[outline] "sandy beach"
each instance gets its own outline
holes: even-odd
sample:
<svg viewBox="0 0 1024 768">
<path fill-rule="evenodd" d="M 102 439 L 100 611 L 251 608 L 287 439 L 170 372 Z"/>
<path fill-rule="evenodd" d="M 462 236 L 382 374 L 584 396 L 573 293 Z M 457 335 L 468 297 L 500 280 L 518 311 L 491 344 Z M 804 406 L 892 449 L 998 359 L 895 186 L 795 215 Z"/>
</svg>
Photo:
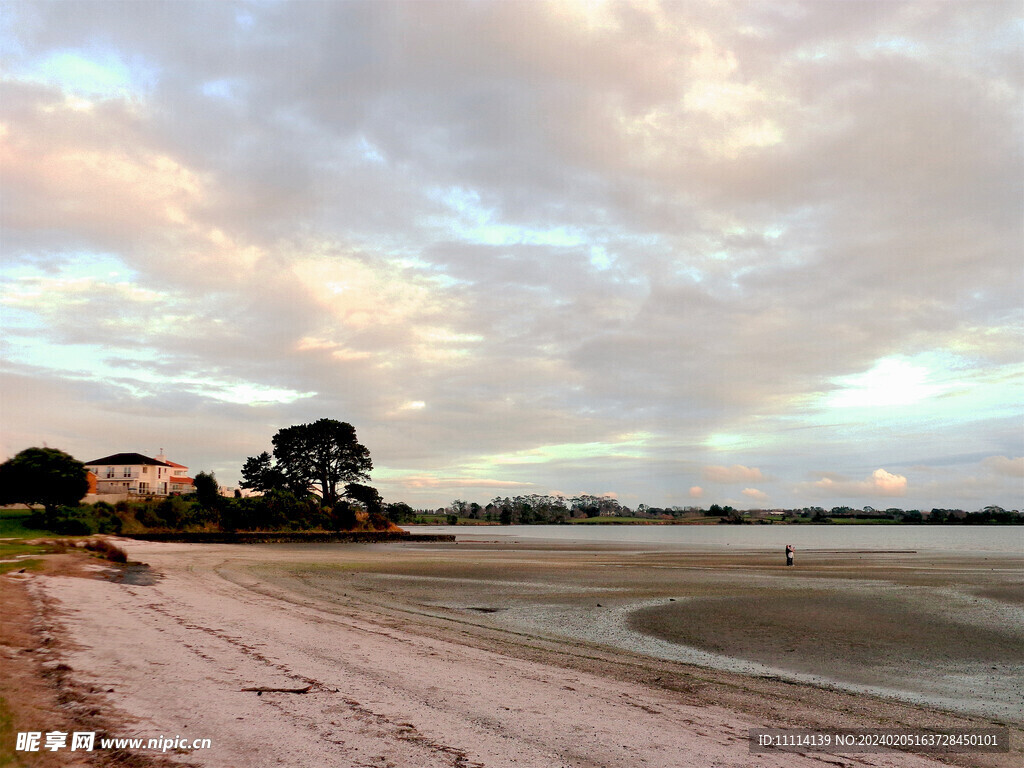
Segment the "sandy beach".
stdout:
<svg viewBox="0 0 1024 768">
<path fill-rule="evenodd" d="M 481 541 L 446 545 L 207 545 L 122 542 L 132 558 L 150 566 L 101 578 L 38 575 L 23 580 L 59 645 L 58 654 L 71 679 L 125 736 L 210 738 L 212 747 L 171 756 L 200 766 L 650 766 L 1013 766 L 1022 761 L 1021 562 L 1010 557 L 963 561 L 864 554 L 804 554 L 798 574 L 755 552 L 730 555 L 658 552 L 643 548 Z M 1011 754 L 750 754 L 747 738 L 750 728 L 977 728 L 994 724 L 1010 726 L 1015 744 Z M 308 689 L 305 693 L 250 691 L 245 688 Z"/>
</svg>

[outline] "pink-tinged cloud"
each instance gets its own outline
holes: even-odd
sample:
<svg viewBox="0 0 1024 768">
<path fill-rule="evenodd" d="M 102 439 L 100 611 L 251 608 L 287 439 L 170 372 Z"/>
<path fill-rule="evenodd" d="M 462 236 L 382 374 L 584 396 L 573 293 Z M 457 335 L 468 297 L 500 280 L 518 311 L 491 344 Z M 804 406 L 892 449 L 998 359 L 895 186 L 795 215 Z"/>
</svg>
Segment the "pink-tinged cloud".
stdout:
<svg viewBox="0 0 1024 768">
<path fill-rule="evenodd" d="M 825 477 L 812 483 L 805 483 L 798 486 L 797 490 L 811 493 L 820 497 L 896 497 L 905 495 L 908 487 L 908 479 L 904 476 L 891 473 L 879 467 L 867 480 L 857 481 Z"/>
<path fill-rule="evenodd" d="M 697 499 L 702 498 L 704 494 L 704 489 L 699 486 L 692 486 L 689 490 L 689 494 L 690 498 Z"/>
<path fill-rule="evenodd" d="M 1012 458 L 1004 456 L 992 456 L 984 460 L 983 464 L 995 474 L 1013 477 L 1024 477 L 1024 457 L 1016 457 Z"/>
<path fill-rule="evenodd" d="M 731 466 L 713 465 L 705 466 L 702 471 L 703 478 L 708 482 L 725 483 L 742 483 L 758 481 L 765 479 L 760 469 L 753 467 L 748 467 L 737 464 Z"/>
<path fill-rule="evenodd" d="M 401 482 L 402 487 L 409 489 L 434 489 L 472 487 L 497 488 L 512 488 L 531 487 L 534 483 L 511 481 L 505 481 L 489 479 L 450 477 L 441 478 L 427 475 L 405 477 Z"/>
<path fill-rule="evenodd" d="M 765 492 L 755 488 L 747 488 L 742 491 L 742 494 L 753 500 L 761 502 L 767 500 L 768 496 Z"/>
</svg>

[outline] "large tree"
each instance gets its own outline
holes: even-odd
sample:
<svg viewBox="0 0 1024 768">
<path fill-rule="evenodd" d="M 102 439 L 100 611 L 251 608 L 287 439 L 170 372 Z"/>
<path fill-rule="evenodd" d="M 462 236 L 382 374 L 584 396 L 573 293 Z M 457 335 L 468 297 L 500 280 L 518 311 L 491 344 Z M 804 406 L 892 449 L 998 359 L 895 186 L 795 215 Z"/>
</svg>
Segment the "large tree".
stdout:
<svg viewBox="0 0 1024 768">
<path fill-rule="evenodd" d="M 242 478 L 241 487 L 263 493 L 275 490 L 288 490 L 288 483 L 283 472 L 273 465 L 272 457 L 268 452 L 264 452 L 257 456 L 248 458 L 242 468 L 241 473 Z"/>
<path fill-rule="evenodd" d="M 368 479 L 372 464 L 368 450 L 358 442 L 355 430 L 350 424 L 330 419 L 321 419 L 315 422 L 288 427 L 278 431 L 273 438 L 274 465 L 271 467 L 266 454 L 248 460 L 245 467 L 252 471 L 246 474 L 247 482 L 261 478 L 266 482 L 273 472 L 280 472 L 288 486 L 298 492 L 317 492 L 324 506 L 333 507 L 340 498 L 339 485 Z"/>
<path fill-rule="evenodd" d="M 217 508 L 220 504 L 222 500 L 219 491 L 219 486 L 214 473 L 199 472 L 195 477 L 193 486 L 196 494 L 196 499 L 203 508 L 207 510 L 211 510 Z"/>
<path fill-rule="evenodd" d="M 88 492 L 87 470 L 84 465 L 65 452 L 56 449 L 32 447 L 24 450 L 0 465 L 0 504 L 23 503 L 28 505 L 42 504 L 48 516 L 52 516 L 61 505 L 77 504 Z"/>
<path fill-rule="evenodd" d="M 345 487 L 345 491 L 344 496 L 363 505 L 368 513 L 381 513 L 383 506 L 383 499 L 377 490 L 369 486 L 355 483 L 348 483 Z"/>
</svg>

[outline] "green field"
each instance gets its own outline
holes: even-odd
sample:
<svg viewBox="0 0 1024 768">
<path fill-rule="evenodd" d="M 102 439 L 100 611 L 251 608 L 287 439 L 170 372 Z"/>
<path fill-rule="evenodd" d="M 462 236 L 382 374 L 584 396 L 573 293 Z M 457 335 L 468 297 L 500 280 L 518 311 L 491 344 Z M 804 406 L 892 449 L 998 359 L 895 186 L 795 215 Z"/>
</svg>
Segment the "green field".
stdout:
<svg viewBox="0 0 1024 768">
<path fill-rule="evenodd" d="M 1 509 L 0 514 L 0 574 L 24 568 L 33 569 L 40 566 L 42 561 L 28 558 L 16 559 L 23 555 L 41 555 L 50 551 L 50 547 L 27 544 L 27 540 L 53 535 L 46 531 L 26 527 L 25 522 L 32 512 L 22 509 Z"/>
<path fill-rule="evenodd" d="M 663 524 L 665 521 L 642 518 L 631 516 L 596 516 L 569 520 L 569 524 L 642 524 L 650 525 L 653 524 Z"/>
<path fill-rule="evenodd" d="M 902 524 L 901 521 L 888 518 L 848 518 L 834 517 L 829 519 L 830 523 L 844 525 L 867 525 L 890 524 Z"/>
<path fill-rule="evenodd" d="M 399 526 L 414 525 L 448 525 L 447 515 L 425 514 L 422 515 L 416 515 L 415 522 L 411 523 L 403 523 Z M 469 525 L 490 525 L 495 523 L 489 523 L 485 520 L 460 517 L 456 525 L 464 526 Z"/>
</svg>

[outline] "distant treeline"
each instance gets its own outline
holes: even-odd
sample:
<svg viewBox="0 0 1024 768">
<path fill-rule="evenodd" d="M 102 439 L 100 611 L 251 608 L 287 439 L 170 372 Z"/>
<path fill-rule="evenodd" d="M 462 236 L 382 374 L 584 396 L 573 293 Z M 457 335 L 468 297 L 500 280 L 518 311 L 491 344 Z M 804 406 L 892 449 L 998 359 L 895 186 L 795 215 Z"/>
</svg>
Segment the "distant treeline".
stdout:
<svg viewBox="0 0 1024 768">
<path fill-rule="evenodd" d="M 856 508 L 839 506 L 828 509 L 816 506 L 791 509 L 767 509 L 739 511 L 730 506 L 713 504 L 706 508 L 694 506 L 653 507 L 642 503 L 633 509 L 608 496 L 581 495 L 571 498 L 553 495 L 532 494 L 510 497 L 496 497 L 484 505 L 457 499 L 446 507 L 428 510 L 415 510 L 403 503 L 385 505 L 388 517 L 397 523 L 411 523 L 441 516 L 451 523 L 461 520 L 504 524 L 561 524 L 591 518 L 628 519 L 667 523 L 704 518 L 718 518 L 717 522 L 731 524 L 784 522 L 795 523 L 827 523 L 833 521 L 893 522 L 909 524 L 1024 524 L 1024 517 L 1019 510 L 1006 510 L 997 506 L 988 506 L 978 512 L 959 509 L 904 510 L 899 508 L 875 509 L 871 507 Z"/>
</svg>

